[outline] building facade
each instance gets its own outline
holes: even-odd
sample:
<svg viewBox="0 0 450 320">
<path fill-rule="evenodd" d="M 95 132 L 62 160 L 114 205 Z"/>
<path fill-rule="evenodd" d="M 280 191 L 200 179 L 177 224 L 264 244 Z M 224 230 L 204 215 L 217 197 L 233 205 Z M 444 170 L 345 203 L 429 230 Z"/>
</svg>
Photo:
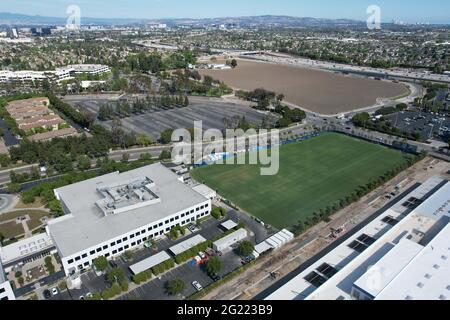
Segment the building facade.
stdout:
<svg viewBox="0 0 450 320">
<path fill-rule="evenodd" d="M 162 237 L 170 232 L 173 227 L 189 225 L 209 215 L 211 211 L 211 201 L 189 187 L 175 174 L 161 164 L 156 164 L 123 173 L 114 173 L 82 182 L 55 190 L 55 195 L 61 202 L 66 215 L 60 218 L 49 222 L 47 229 L 57 248 L 66 274 L 71 275 L 82 272 L 90 267 L 96 258 L 103 256 L 109 259 L 119 256 L 128 250 L 132 250 L 143 246 L 146 242 Z"/>
</svg>

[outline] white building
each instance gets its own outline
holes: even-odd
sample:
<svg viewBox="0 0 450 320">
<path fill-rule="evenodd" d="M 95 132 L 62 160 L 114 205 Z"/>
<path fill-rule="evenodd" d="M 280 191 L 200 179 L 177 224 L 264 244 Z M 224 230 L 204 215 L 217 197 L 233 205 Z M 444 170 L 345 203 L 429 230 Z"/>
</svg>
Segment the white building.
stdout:
<svg viewBox="0 0 450 320">
<path fill-rule="evenodd" d="M 432 178 L 411 192 L 353 234 L 343 239 L 327 254 L 312 261 L 306 269 L 299 267 L 299 274 L 266 297 L 267 300 L 348 300 L 352 299 L 371 300 L 375 299 L 382 300 L 449 300 L 450 293 L 450 183 L 440 178 Z"/>
<path fill-rule="evenodd" d="M 2 262 L 0 258 L 0 301 L 7 300 L 15 300 L 15 296 L 11 286 L 10 282 L 5 279 L 5 274 L 2 266 Z"/>
<path fill-rule="evenodd" d="M 11 272 L 14 268 L 23 266 L 25 263 L 36 260 L 51 254 L 56 253 L 54 245 L 50 237 L 46 233 L 42 234 L 38 234 L 21 240 L 4 247 L 0 247 L 0 258 L 2 262 L 4 271 L 7 272 Z"/>
<path fill-rule="evenodd" d="M 71 65 L 57 69 L 53 71 L 36 71 L 24 70 L 18 71 L 0 70 L 0 83 L 22 83 L 22 84 L 34 82 L 41 82 L 45 80 L 52 82 L 60 83 L 62 81 L 72 80 L 76 74 L 84 74 L 99 75 L 110 72 L 109 66 L 103 65 L 81 64 Z"/>
<path fill-rule="evenodd" d="M 109 66 L 105 65 L 93 64 L 76 64 L 74 65 L 68 65 L 67 68 L 73 69 L 76 75 L 77 74 L 84 74 L 99 75 L 110 72 L 110 70 Z"/>
<path fill-rule="evenodd" d="M 175 226 L 185 226 L 209 215 L 211 210 L 211 201 L 181 182 L 178 176 L 159 163 L 123 173 L 113 173 L 71 185 L 55 190 L 55 195 L 61 202 L 66 215 L 62 217 L 49 222 L 47 229 L 57 248 L 66 274 L 73 274 L 89 268 L 96 257 L 103 256 L 109 258 L 117 256 L 128 250 L 143 246 L 147 240 L 159 238 L 168 233 Z"/>
<path fill-rule="evenodd" d="M 45 72 L 41 71 L 28 71 L 24 70 L 26 71 L 0 71 L 0 83 L 14 82 L 17 83 L 38 82 L 43 81 L 48 78 Z"/>
<path fill-rule="evenodd" d="M 22 83 L 41 82 L 45 80 L 52 82 L 60 82 L 64 80 L 69 80 L 73 79 L 74 70 L 69 68 L 60 68 L 55 71 L 31 71 L 27 70 L 17 71 L 8 71 L 6 70 L 0 71 L 0 83 Z"/>
<path fill-rule="evenodd" d="M 248 234 L 246 228 L 242 228 L 218 240 L 213 243 L 213 249 L 217 251 L 221 251 L 223 252 L 228 250 L 235 244 L 247 238 Z"/>
<path fill-rule="evenodd" d="M 208 64 L 207 67 L 208 69 L 219 70 L 227 70 L 232 69 L 232 67 L 225 64 Z"/>
<path fill-rule="evenodd" d="M 264 253 L 270 250 L 276 250 L 280 248 L 287 243 L 291 241 L 295 238 L 294 234 L 289 231 L 285 229 L 281 230 L 281 231 L 262 242 L 256 245 L 255 248 L 253 255 L 256 257 L 258 257 Z"/>
</svg>

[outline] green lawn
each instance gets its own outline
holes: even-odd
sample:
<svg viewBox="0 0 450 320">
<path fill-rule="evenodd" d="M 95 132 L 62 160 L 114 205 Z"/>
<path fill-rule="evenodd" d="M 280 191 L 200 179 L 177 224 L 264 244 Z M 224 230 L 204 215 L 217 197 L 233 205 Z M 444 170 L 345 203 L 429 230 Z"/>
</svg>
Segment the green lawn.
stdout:
<svg viewBox="0 0 450 320">
<path fill-rule="evenodd" d="M 305 141 L 282 146 L 280 150 L 280 170 L 277 176 L 261 176 L 259 165 L 214 165 L 198 168 L 193 171 L 193 178 L 199 182 L 203 182 L 218 191 L 218 193 L 231 201 L 247 212 L 278 228 L 291 227 L 300 220 L 312 215 L 315 211 L 333 204 L 354 192 L 358 187 L 374 180 L 388 171 L 406 162 L 405 156 L 400 152 L 387 148 L 343 135 L 331 133 Z"/>
</svg>

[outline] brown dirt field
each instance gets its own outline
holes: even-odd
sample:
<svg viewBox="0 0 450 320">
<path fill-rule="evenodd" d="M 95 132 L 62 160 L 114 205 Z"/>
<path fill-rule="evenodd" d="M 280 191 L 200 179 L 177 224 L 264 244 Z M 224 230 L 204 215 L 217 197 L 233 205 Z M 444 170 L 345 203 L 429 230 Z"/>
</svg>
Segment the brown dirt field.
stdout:
<svg viewBox="0 0 450 320">
<path fill-rule="evenodd" d="M 239 60 L 238 67 L 232 70 L 201 70 L 200 74 L 206 74 L 223 81 L 232 87 L 247 90 L 262 88 L 284 94 L 286 101 L 313 112 L 328 115 L 332 115 L 372 106 L 377 103 L 377 98 L 391 98 L 403 95 L 409 91 L 404 85 L 369 79 L 343 75 L 325 71 L 270 63 Z"/>
</svg>

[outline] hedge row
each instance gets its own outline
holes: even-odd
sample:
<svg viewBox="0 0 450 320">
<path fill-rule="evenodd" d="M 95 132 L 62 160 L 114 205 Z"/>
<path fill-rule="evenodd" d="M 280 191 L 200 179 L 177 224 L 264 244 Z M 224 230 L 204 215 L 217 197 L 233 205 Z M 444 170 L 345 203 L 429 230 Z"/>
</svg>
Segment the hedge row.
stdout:
<svg viewBox="0 0 450 320">
<path fill-rule="evenodd" d="M 151 268 L 152 273 L 156 276 L 166 271 L 171 269 L 175 266 L 175 262 L 174 259 L 169 259 Z"/>
<path fill-rule="evenodd" d="M 206 251 L 207 249 L 208 248 L 212 246 L 212 241 L 206 241 L 202 243 L 201 243 L 194 247 L 180 254 L 175 257 L 175 261 L 177 264 L 181 264 L 185 262 L 194 257 L 200 252 Z"/>
<path fill-rule="evenodd" d="M 123 292 L 124 292 L 128 291 L 129 285 L 127 281 L 125 280 L 121 282 L 120 285 L 118 283 L 114 283 L 111 287 L 106 289 L 102 291 L 101 296 L 104 300 L 112 299 L 113 298 L 118 295 L 119 295 Z"/>
<path fill-rule="evenodd" d="M 152 274 L 150 270 L 147 270 L 145 271 L 133 276 L 132 279 L 133 282 L 138 285 L 146 282 L 152 278 Z"/>
</svg>

